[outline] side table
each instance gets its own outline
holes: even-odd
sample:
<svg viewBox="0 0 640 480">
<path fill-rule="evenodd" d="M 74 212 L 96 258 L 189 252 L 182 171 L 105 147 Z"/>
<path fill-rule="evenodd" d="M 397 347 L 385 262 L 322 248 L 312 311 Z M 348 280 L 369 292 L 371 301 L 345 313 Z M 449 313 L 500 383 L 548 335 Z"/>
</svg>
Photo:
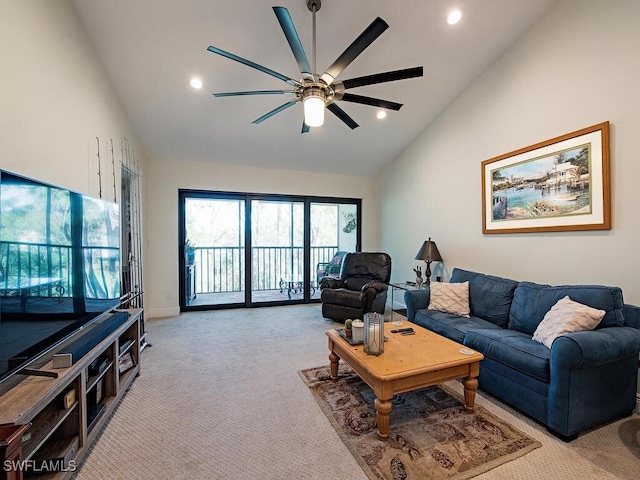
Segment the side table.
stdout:
<svg viewBox="0 0 640 480">
<path fill-rule="evenodd" d="M 414 283 L 404 282 L 397 283 L 390 283 L 389 285 L 391 288 L 391 313 L 390 317 L 393 322 L 393 315 L 395 311 L 394 308 L 394 293 L 396 289 L 405 291 L 406 290 L 417 290 L 422 289 L 418 285 Z M 403 312 L 399 311 L 397 312 L 406 314 L 406 309 L 405 308 Z"/>
<path fill-rule="evenodd" d="M 279 287 L 280 293 L 284 293 L 286 289 L 289 301 L 292 299 L 292 294 L 304 294 L 304 281 L 301 279 L 291 275 L 287 281 L 280 277 Z M 310 297 L 314 296 L 316 291 L 316 287 L 314 286 L 314 282 L 310 282 Z"/>
</svg>

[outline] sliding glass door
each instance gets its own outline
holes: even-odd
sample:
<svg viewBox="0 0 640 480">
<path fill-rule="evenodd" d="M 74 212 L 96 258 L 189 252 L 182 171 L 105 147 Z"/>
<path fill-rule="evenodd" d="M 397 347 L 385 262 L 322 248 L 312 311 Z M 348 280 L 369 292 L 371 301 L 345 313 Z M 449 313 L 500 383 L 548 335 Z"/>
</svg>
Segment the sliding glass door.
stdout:
<svg viewBox="0 0 640 480">
<path fill-rule="evenodd" d="M 305 287 L 304 270 L 304 202 L 268 199 L 254 199 L 251 206 L 251 248 L 252 254 L 251 303 L 279 302 L 303 299 Z"/>
<path fill-rule="evenodd" d="M 181 283 L 183 287 L 182 299 L 184 306 L 202 306 L 211 305 L 244 304 L 245 298 L 245 199 L 225 196 L 212 197 L 208 195 L 195 194 L 184 198 L 184 239 L 183 257 L 184 265 L 181 269 L 183 276 Z"/>
<path fill-rule="evenodd" d="M 360 200 L 294 196 L 229 193 L 181 190 L 179 196 L 180 246 L 179 250 L 180 304 L 182 310 L 192 310 L 311 302 L 320 300 L 318 282 L 322 275 L 339 273 L 341 259 L 344 252 L 360 250 Z"/>
<path fill-rule="evenodd" d="M 329 202 L 311 202 L 310 207 L 310 259 L 309 268 L 312 273 L 312 285 L 316 287 L 312 292 L 312 298 L 320 299 L 319 281 L 324 276 L 339 277 L 341 262 L 345 253 L 359 251 L 360 236 L 358 227 L 359 223 L 359 204 L 351 203 Z"/>
</svg>

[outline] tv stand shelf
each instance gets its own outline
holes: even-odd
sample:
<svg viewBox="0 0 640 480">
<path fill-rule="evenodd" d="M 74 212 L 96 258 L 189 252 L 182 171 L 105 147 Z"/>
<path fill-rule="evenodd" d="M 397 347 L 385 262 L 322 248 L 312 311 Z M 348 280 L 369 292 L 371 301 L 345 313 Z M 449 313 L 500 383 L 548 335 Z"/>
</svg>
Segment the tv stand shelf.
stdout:
<svg viewBox="0 0 640 480">
<path fill-rule="evenodd" d="M 14 426 L 25 428 L 20 440 L 13 440 L 13 450 L 0 450 L 0 461 L 4 466 L 6 461 L 21 463 L 21 468 L 1 469 L 0 480 L 8 479 L 17 480 L 36 474 L 38 478 L 66 479 L 72 476 L 101 429 L 105 425 L 121 399 L 140 371 L 140 331 L 141 309 L 130 309 L 128 318 L 103 338 L 99 338 L 96 345 L 70 367 L 53 369 L 53 361 L 49 361 L 41 370 L 58 373 L 58 377 L 30 376 L 0 397 L 0 433 Z M 87 329 L 86 335 L 91 335 L 91 329 Z M 23 467 L 32 472 L 22 472 Z M 6 439 L 0 437 L 0 445 Z M 102 322 L 110 321 L 108 316 Z"/>
</svg>

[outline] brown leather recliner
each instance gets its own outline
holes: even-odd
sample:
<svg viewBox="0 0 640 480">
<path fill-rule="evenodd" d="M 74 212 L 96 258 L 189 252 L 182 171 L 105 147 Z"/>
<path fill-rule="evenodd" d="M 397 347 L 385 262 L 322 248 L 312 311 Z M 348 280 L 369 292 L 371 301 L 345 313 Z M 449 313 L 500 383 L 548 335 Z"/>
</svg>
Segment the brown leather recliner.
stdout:
<svg viewBox="0 0 640 480">
<path fill-rule="evenodd" d="M 347 319 L 362 319 L 365 313 L 371 312 L 384 313 L 388 287 L 391 275 L 391 257 L 385 253 L 358 252 L 358 253 L 346 253 L 338 279 L 327 277 L 321 278 L 320 285 L 323 317 L 339 321 L 343 321 Z"/>
</svg>

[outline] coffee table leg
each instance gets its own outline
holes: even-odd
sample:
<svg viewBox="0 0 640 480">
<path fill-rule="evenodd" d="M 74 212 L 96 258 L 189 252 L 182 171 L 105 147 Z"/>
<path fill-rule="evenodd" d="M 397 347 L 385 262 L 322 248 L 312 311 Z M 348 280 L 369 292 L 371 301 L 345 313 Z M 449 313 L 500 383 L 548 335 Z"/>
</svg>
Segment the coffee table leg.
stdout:
<svg viewBox="0 0 640 480">
<path fill-rule="evenodd" d="M 390 415 L 392 408 L 392 402 L 389 400 L 383 400 L 376 398 L 374 402 L 375 407 L 377 412 L 377 416 L 378 436 L 381 440 L 386 440 L 388 436 Z"/>
<path fill-rule="evenodd" d="M 335 381 L 338 377 L 338 370 L 340 357 L 332 351 L 329 356 L 330 362 L 330 368 L 331 378 Z"/>
<path fill-rule="evenodd" d="M 472 413 L 474 412 L 474 405 L 477 387 L 478 387 L 478 382 L 477 378 L 473 377 L 467 377 L 463 379 L 464 390 L 465 406 L 467 412 Z"/>
</svg>

